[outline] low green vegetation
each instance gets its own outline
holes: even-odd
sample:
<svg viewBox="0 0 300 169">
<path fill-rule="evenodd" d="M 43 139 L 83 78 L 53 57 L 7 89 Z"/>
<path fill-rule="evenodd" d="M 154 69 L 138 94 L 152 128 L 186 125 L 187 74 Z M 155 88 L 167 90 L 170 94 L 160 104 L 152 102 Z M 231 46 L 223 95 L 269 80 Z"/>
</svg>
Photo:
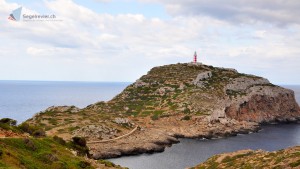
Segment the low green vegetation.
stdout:
<svg viewBox="0 0 300 169">
<path fill-rule="evenodd" d="M 103 164 L 107 167 L 112 167 L 118 169 L 129 169 L 127 167 L 123 168 L 119 165 L 114 164 L 114 163 L 107 160 L 97 160 L 102 164 Z"/>
<path fill-rule="evenodd" d="M 239 168 L 244 169 L 265 168 L 276 169 L 295 168 L 295 169 L 300 167 L 300 146 L 290 148 L 273 152 L 256 151 L 240 152 L 230 153 L 218 155 L 213 156 L 203 163 L 197 166 L 190 168 L 193 169 L 207 169 L 211 168 L 226 169 L 234 169 Z"/>
<path fill-rule="evenodd" d="M 0 139 L 0 168 L 28 168 L 37 169 L 41 168 L 46 169 L 59 169 L 76 168 L 80 169 L 82 168 L 91 169 L 95 167 L 93 167 L 81 157 L 74 156 L 68 149 L 67 143 L 62 140 L 57 138 L 38 138 L 40 139 L 32 138 L 12 138 Z"/>
</svg>

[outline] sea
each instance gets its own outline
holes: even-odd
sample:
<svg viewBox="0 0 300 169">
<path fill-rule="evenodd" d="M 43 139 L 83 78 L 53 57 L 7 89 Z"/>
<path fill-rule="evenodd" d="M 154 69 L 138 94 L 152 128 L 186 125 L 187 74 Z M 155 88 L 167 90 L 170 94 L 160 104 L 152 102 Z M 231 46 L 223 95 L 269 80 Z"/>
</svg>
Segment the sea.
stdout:
<svg viewBox="0 0 300 169">
<path fill-rule="evenodd" d="M 51 106 L 55 106 L 74 105 L 80 108 L 83 108 L 91 104 L 95 103 L 99 101 L 107 101 L 111 99 L 123 90 L 131 83 L 127 82 L 64 82 L 42 81 L 0 81 L 0 118 L 11 118 L 17 120 L 19 124 L 30 118 L 35 114 L 46 109 Z"/>
<path fill-rule="evenodd" d="M 231 137 L 211 140 L 189 139 L 181 139 L 179 143 L 167 148 L 164 152 L 160 153 L 136 155 L 137 156 L 127 156 L 108 160 L 131 169 L 182 169 L 193 166 L 204 161 L 213 155 L 226 152 L 230 152 L 243 149 L 261 149 L 269 151 L 277 150 L 293 146 L 300 145 L 300 124 L 282 124 L 278 125 L 263 125 L 261 132 Z M 64 82 L 30 81 L 0 81 L 0 118 L 9 118 L 16 119 L 20 124 L 35 114 L 51 106 L 68 105 L 74 105 L 80 108 L 86 107 L 90 104 L 100 101 L 108 101 L 118 94 L 130 84 L 126 82 Z M 300 103 L 300 85 L 282 85 L 281 86 L 294 90 L 297 102 Z"/>
</svg>

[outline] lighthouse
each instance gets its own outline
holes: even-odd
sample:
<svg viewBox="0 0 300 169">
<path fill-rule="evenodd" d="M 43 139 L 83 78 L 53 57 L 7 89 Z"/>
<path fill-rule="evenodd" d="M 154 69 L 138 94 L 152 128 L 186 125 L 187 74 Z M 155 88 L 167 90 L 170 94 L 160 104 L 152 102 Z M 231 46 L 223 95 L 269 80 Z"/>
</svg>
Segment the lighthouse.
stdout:
<svg viewBox="0 0 300 169">
<path fill-rule="evenodd" d="M 197 63 L 197 54 L 195 50 L 193 63 Z"/>
</svg>

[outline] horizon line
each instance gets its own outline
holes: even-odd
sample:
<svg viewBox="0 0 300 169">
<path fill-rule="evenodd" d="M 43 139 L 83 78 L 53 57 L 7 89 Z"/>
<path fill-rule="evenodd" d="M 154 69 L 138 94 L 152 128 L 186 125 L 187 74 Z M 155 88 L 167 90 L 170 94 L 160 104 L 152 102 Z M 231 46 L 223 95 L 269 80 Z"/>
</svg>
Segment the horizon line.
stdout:
<svg viewBox="0 0 300 169">
<path fill-rule="evenodd" d="M 94 83 L 133 83 L 135 82 L 125 81 L 87 81 L 71 80 L 0 80 L 0 82 L 3 81 L 1 82 L 6 81 L 8 81 L 23 82 L 21 81 L 26 82 L 79 82 Z"/>
<path fill-rule="evenodd" d="M 0 82 L 3 81 L 1 82 L 6 81 L 10 81 L 14 82 L 12 81 L 19 82 L 17 81 L 22 82 L 22 81 L 25 82 L 76 82 L 91 83 L 133 83 L 135 82 L 125 81 L 87 81 L 71 80 L 0 80 Z M 300 85 L 300 84 L 282 84 L 284 83 L 279 84 L 271 83 L 279 86 L 282 85 Z"/>
</svg>

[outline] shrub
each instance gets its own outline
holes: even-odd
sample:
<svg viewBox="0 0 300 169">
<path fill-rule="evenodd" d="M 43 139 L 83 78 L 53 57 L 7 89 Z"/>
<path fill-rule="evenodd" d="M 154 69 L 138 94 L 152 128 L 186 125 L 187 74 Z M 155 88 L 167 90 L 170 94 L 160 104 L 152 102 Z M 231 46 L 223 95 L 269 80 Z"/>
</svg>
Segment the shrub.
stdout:
<svg viewBox="0 0 300 169">
<path fill-rule="evenodd" d="M 105 165 L 107 167 L 114 167 L 117 166 L 113 163 L 109 161 L 105 160 L 99 160 L 100 163 Z"/>
<path fill-rule="evenodd" d="M 37 148 L 33 141 L 27 138 L 24 138 L 23 140 L 25 144 L 26 147 L 33 151 L 35 151 Z"/>
<path fill-rule="evenodd" d="M 191 113 L 190 109 L 189 108 L 185 108 L 183 111 L 183 113 L 187 114 Z"/>
<path fill-rule="evenodd" d="M 21 130 L 27 133 L 31 134 L 33 131 L 32 132 L 32 127 L 30 125 L 26 123 L 22 123 L 22 124 L 18 126 L 20 130 Z"/>
<path fill-rule="evenodd" d="M 32 136 L 37 137 L 45 137 L 46 135 L 45 131 L 41 129 L 37 129 L 39 130 L 35 130 L 32 134 Z"/>
<path fill-rule="evenodd" d="M 82 137 L 73 137 L 72 139 L 74 144 L 75 143 L 77 145 L 82 146 L 80 147 L 85 147 L 86 145 L 86 139 Z"/>
<path fill-rule="evenodd" d="M 85 161 L 80 161 L 78 164 L 79 167 L 84 168 L 90 168 L 91 166 L 91 164 Z"/>
<path fill-rule="evenodd" d="M 10 126 L 16 126 L 17 122 L 18 121 L 8 118 L 2 118 L 1 120 L 0 118 L 0 123 L 4 124 L 8 124 Z"/>
<path fill-rule="evenodd" d="M 62 145 L 66 145 L 66 141 L 63 139 L 57 136 L 53 136 L 53 140 Z"/>
<path fill-rule="evenodd" d="M 159 119 L 158 115 L 154 115 L 150 117 L 152 118 L 150 119 L 154 120 L 158 120 Z"/>
<path fill-rule="evenodd" d="M 52 162 L 51 168 L 56 169 L 67 169 L 68 168 L 66 163 L 61 161 L 57 161 L 53 163 Z"/>
<path fill-rule="evenodd" d="M 191 117 L 187 115 L 185 116 L 180 120 L 190 120 L 191 118 Z"/>
<path fill-rule="evenodd" d="M 36 126 L 32 126 L 27 123 L 23 123 L 17 127 L 24 132 L 28 133 L 33 136 L 36 137 L 42 137 L 46 136 L 45 131 L 43 129 Z"/>
<path fill-rule="evenodd" d="M 47 164 L 51 164 L 56 161 L 58 161 L 58 158 L 54 155 L 48 152 L 43 152 L 45 153 L 41 153 L 38 155 L 38 159 L 42 161 L 43 163 Z"/>
<path fill-rule="evenodd" d="M 300 164 L 300 160 L 297 160 L 297 161 L 289 164 L 290 167 L 298 167 Z"/>
<path fill-rule="evenodd" d="M 73 149 L 77 152 L 77 155 L 82 156 L 88 155 L 86 156 L 90 157 L 89 150 L 86 144 L 86 142 L 85 138 L 79 137 L 73 137 L 71 142 L 68 143 L 68 146 Z"/>
</svg>

